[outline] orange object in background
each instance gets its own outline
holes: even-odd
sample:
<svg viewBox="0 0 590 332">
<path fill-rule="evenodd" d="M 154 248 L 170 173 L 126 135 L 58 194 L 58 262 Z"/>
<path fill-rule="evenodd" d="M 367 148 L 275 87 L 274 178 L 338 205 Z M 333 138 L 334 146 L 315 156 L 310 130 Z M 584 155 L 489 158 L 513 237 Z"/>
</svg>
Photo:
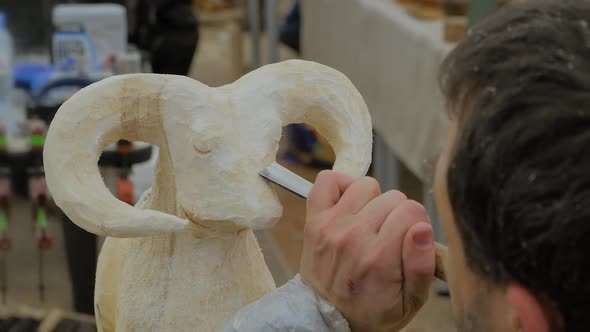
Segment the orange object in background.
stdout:
<svg viewBox="0 0 590 332">
<path fill-rule="evenodd" d="M 44 230 L 39 230 L 36 232 L 36 236 L 38 249 L 42 250 L 46 250 L 51 248 L 52 246 L 52 237 L 51 237 L 46 229 L 42 229 Z"/>
<path fill-rule="evenodd" d="M 2 236 L 0 239 L 0 251 L 8 252 L 9 251 L 12 249 L 12 240 L 6 235 L 2 235 Z"/>
<path fill-rule="evenodd" d="M 444 18 L 444 13 L 442 5 L 442 0 L 398 0 L 398 4 L 399 3 L 404 6 L 407 12 L 411 15 L 418 19 L 423 20 L 438 20 Z"/>
<path fill-rule="evenodd" d="M 122 154 L 129 154 L 133 152 L 133 145 L 129 144 L 121 144 L 117 145 L 117 153 Z"/>
<path fill-rule="evenodd" d="M 117 182 L 117 198 L 122 201 L 130 205 L 134 205 L 134 201 L 133 184 L 130 179 L 124 177 L 120 177 Z"/>
</svg>

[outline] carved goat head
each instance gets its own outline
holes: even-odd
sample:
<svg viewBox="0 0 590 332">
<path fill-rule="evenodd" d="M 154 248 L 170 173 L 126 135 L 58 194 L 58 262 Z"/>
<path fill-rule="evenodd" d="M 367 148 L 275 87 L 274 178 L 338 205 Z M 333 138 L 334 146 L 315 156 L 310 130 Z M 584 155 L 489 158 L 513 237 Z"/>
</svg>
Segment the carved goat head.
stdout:
<svg viewBox="0 0 590 332">
<path fill-rule="evenodd" d="M 58 112 L 48 133 L 44 156 L 48 185 L 57 204 L 79 226 L 95 234 L 122 237 L 144 236 L 187 229 L 188 219 L 212 223 L 224 221 L 238 227 L 258 229 L 271 226 L 281 214 L 282 208 L 271 188 L 257 173 L 274 161 L 283 126 L 294 123 L 308 123 L 326 137 L 336 152 L 335 170 L 361 177 L 367 171 L 372 147 L 371 121 L 362 97 L 346 77 L 337 71 L 316 63 L 295 60 L 266 66 L 249 74 L 232 84 L 217 88 L 211 88 L 189 78 L 180 76 L 144 74 L 117 76 L 103 80 L 82 90 L 67 101 Z M 153 198 L 169 203 L 150 205 L 155 210 L 143 210 L 126 205 L 111 195 L 100 177 L 97 162 L 103 148 L 119 139 L 147 142 L 159 146 L 161 150 L 155 176 L 160 188 L 154 188 Z"/>
</svg>

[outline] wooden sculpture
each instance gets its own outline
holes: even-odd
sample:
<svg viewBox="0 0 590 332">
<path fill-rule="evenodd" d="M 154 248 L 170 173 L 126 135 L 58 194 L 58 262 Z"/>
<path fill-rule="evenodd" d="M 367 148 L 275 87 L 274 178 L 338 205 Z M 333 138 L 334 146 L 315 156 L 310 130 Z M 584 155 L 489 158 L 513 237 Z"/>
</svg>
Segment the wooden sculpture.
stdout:
<svg viewBox="0 0 590 332">
<path fill-rule="evenodd" d="M 274 161 L 283 125 L 304 122 L 313 126 L 326 137 L 337 154 L 334 169 L 358 177 L 364 175 L 370 163 L 372 146 L 371 120 L 361 95 L 343 74 L 320 64 L 294 60 L 260 68 L 232 84 L 218 88 L 212 88 L 186 77 L 148 74 L 126 75 L 105 79 L 80 91 L 62 105 L 50 127 L 44 151 L 44 159 L 48 185 L 56 203 L 73 222 L 90 232 L 108 237 L 100 254 L 96 279 L 95 308 L 99 331 L 216 331 L 242 307 L 256 300 L 275 287 L 252 230 L 271 227 L 281 215 L 282 208 L 270 186 L 257 173 Z M 134 207 L 115 199 L 105 186 L 99 174 L 97 162 L 103 148 L 119 139 L 147 142 L 161 147 L 153 186 Z"/>
</svg>

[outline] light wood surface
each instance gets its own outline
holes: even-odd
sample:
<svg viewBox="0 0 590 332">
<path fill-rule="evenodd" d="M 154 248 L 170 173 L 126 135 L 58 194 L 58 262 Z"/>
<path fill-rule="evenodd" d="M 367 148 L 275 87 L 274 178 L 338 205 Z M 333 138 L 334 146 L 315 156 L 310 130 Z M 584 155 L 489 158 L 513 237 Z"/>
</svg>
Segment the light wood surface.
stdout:
<svg viewBox="0 0 590 332">
<path fill-rule="evenodd" d="M 446 42 L 455 43 L 461 41 L 464 37 L 466 33 L 467 29 L 468 21 L 466 17 L 457 16 L 453 17 L 446 17 L 444 23 L 444 38 Z"/>
</svg>

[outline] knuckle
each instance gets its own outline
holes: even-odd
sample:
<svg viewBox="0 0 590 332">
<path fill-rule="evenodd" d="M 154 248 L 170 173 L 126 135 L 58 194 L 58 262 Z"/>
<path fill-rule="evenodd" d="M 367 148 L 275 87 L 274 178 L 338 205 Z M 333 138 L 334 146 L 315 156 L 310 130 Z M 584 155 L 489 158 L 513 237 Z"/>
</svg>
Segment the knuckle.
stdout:
<svg viewBox="0 0 590 332">
<path fill-rule="evenodd" d="M 308 239 L 314 242 L 325 242 L 327 237 L 331 230 L 331 224 L 330 220 L 324 220 L 317 220 L 313 222 L 309 222 L 305 224 L 304 229 L 304 236 Z"/>
<path fill-rule="evenodd" d="M 360 179 L 361 182 L 370 189 L 372 193 L 377 194 L 377 195 L 381 193 L 381 190 L 380 185 L 377 180 L 371 177 L 366 176 Z"/>
<path fill-rule="evenodd" d="M 360 271 L 365 274 L 373 274 L 385 280 L 401 280 L 401 270 L 395 268 L 396 260 L 391 257 L 392 254 L 390 248 L 384 246 L 380 246 L 375 248 L 361 260 L 360 267 Z"/>
<path fill-rule="evenodd" d="M 343 254 L 349 251 L 354 243 L 357 234 L 350 228 L 337 235 L 333 236 L 331 244 L 335 252 L 339 254 Z"/>
<path fill-rule="evenodd" d="M 360 270 L 364 273 L 368 273 L 378 271 L 382 269 L 384 264 L 384 260 L 382 258 L 378 253 L 374 252 L 373 253 L 367 254 L 361 261 L 360 266 Z"/>
<path fill-rule="evenodd" d="M 330 234 L 331 227 L 330 223 L 326 222 L 318 224 L 318 225 L 314 238 L 318 243 L 322 243 L 326 242 Z"/>
<path fill-rule="evenodd" d="M 407 213 L 416 218 L 426 221 L 428 220 L 428 214 L 426 208 L 421 204 L 414 200 L 406 200 L 401 204 L 400 209 L 402 209 Z"/>
<path fill-rule="evenodd" d="M 313 224 L 308 222 L 304 226 L 304 237 L 307 239 L 311 239 L 315 238 L 316 228 L 317 228 L 316 225 Z"/>
<path fill-rule="evenodd" d="M 334 171 L 330 170 L 323 170 L 319 172 L 316 178 L 316 183 L 318 180 L 330 178 L 334 175 Z"/>
<path fill-rule="evenodd" d="M 349 247 L 349 242 L 345 239 L 339 236 L 334 236 L 332 241 L 331 242 L 331 246 L 333 251 L 337 254 L 342 254 L 346 252 Z"/>
<path fill-rule="evenodd" d="M 389 191 L 388 191 L 383 195 L 387 195 L 391 200 L 395 200 L 404 201 L 408 199 L 406 195 L 400 191 L 398 190 L 391 190 Z"/>
</svg>

